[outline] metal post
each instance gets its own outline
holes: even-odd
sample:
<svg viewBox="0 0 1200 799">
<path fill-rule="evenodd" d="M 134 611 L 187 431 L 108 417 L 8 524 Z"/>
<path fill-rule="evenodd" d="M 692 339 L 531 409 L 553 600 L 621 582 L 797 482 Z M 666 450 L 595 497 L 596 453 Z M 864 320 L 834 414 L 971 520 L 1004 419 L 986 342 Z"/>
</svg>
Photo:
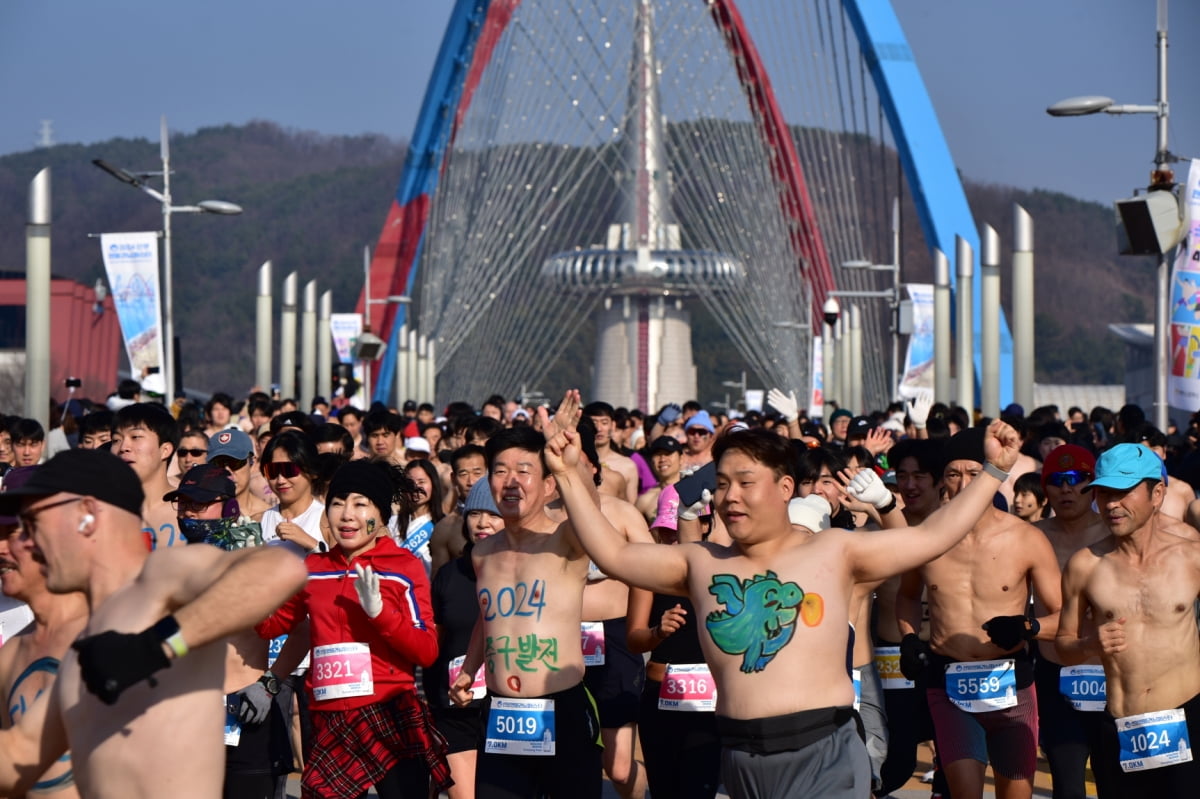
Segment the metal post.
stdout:
<svg viewBox="0 0 1200 799">
<path fill-rule="evenodd" d="M 301 325 L 301 336 L 300 349 L 301 353 L 299 398 L 301 410 L 305 410 L 316 395 L 317 298 L 317 281 L 313 280 L 305 284 Z"/>
<path fill-rule="evenodd" d="M 51 224 L 51 172 L 48 166 L 37 173 L 30 185 L 28 215 L 26 230 L 26 305 L 25 416 L 39 421 L 45 429 L 49 429 L 50 377 L 51 348 L 50 343 Z"/>
<path fill-rule="evenodd" d="M 836 391 L 835 382 L 836 366 L 834 362 L 835 341 L 833 327 L 827 323 L 823 323 L 822 348 L 822 377 L 823 397 L 825 404 L 830 401 L 832 393 Z M 823 406 L 819 411 L 823 419 L 828 417 Z"/>
<path fill-rule="evenodd" d="M 292 272 L 285 279 L 283 286 L 283 298 L 281 312 L 280 339 L 280 369 L 279 383 L 281 398 L 295 398 L 296 340 L 297 284 L 297 273 Z"/>
<path fill-rule="evenodd" d="M 317 378 L 316 393 L 329 398 L 332 393 L 333 369 L 333 351 L 331 333 L 332 291 L 326 291 L 320 295 L 318 312 L 316 349 L 317 353 Z"/>
<path fill-rule="evenodd" d="M 956 390 L 957 404 L 966 410 L 969 418 L 973 418 L 974 403 L 973 312 L 972 306 L 973 290 L 973 250 L 969 242 L 960 236 L 956 236 L 956 266 L 958 279 L 955 291 L 957 299 L 956 309 L 957 315 L 957 349 Z"/>
<path fill-rule="evenodd" d="M 900 294 L 900 270 L 901 258 L 900 201 L 899 197 L 894 197 L 892 218 L 893 248 L 892 266 L 893 292 L 891 307 L 891 320 L 892 354 L 890 395 L 889 400 L 899 400 L 900 369 L 899 362 L 900 325 L 899 312 L 901 299 Z"/>
<path fill-rule="evenodd" d="M 163 245 L 164 251 L 162 300 L 163 304 L 163 340 L 164 352 L 163 375 L 165 388 L 164 403 L 168 408 L 172 407 L 177 383 L 182 387 L 182 380 L 176 377 L 173 306 L 173 269 L 171 227 L 172 201 L 170 187 L 169 140 L 165 115 L 160 118 L 160 152 L 163 176 L 162 208 L 163 220 Z"/>
<path fill-rule="evenodd" d="M 850 392 L 851 410 L 857 414 L 864 413 L 863 380 L 863 341 L 861 323 L 861 313 L 858 305 L 851 305 L 847 310 L 849 321 L 849 357 Z"/>
<path fill-rule="evenodd" d="M 1161 254 L 1157 272 L 1157 287 L 1154 337 L 1155 355 L 1155 377 L 1154 414 L 1155 426 L 1163 433 L 1167 431 L 1169 403 L 1168 396 L 1170 293 L 1171 252 Z M 1167 0 L 1159 0 L 1157 9 L 1156 36 L 1158 61 L 1157 66 L 1157 98 L 1156 131 L 1157 135 L 1155 164 L 1159 171 L 1170 169 L 1170 155 L 1168 149 L 1168 130 L 1169 112 L 1167 82 Z"/>
<path fill-rule="evenodd" d="M 397 345 L 395 355 L 396 361 L 395 394 L 398 403 L 402 403 L 412 394 L 412 387 L 409 381 L 409 371 L 408 329 L 407 322 L 401 324 L 397 338 Z"/>
<path fill-rule="evenodd" d="M 981 266 L 980 270 L 981 292 L 981 385 L 979 404 L 983 415 L 993 419 L 998 418 L 1000 410 L 1000 252 L 1000 239 L 995 229 L 985 223 L 981 237 Z"/>
<path fill-rule="evenodd" d="M 936 400 L 949 403 L 951 399 L 952 325 L 950 270 L 948 258 L 941 250 L 935 248 L 934 253 L 934 395 Z"/>
<path fill-rule="evenodd" d="M 413 397 L 418 403 L 426 401 L 427 394 L 426 389 L 428 381 L 428 362 L 427 341 L 425 335 L 419 335 L 417 341 L 418 349 L 417 353 L 418 363 L 418 376 L 416 396 Z"/>
<path fill-rule="evenodd" d="M 1035 375 L 1035 347 L 1033 223 L 1030 214 L 1019 204 L 1014 203 L 1014 241 L 1012 287 L 1013 335 L 1014 348 L 1012 361 L 1014 366 L 1013 377 L 1014 400 L 1028 411 L 1034 406 L 1033 390 Z"/>
<path fill-rule="evenodd" d="M 272 362 L 272 263 L 268 260 L 260 268 L 258 274 L 258 289 L 256 309 L 256 361 L 255 382 L 259 389 L 266 391 L 271 382 Z"/>
<path fill-rule="evenodd" d="M 433 404 L 437 407 L 436 382 L 436 343 L 434 339 L 427 339 L 428 357 L 427 389 L 426 392 L 427 401 Z"/>
<path fill-rule="evenodd" d="M 409 394 L 404 397 L 397 397 L 397 405 L 408 399 L 417 399 L 416 394 L 420 390 L 419 379 L 418 334 L 417 328 L 413 327 L 408 330 L 408 358 L 407 365 L 408 369 L 407 382 Z"/>
<path fill-rule="evenodd" d="M 850 367 L 848 353 L 849 336 L 848 331 L 848 321 L 845 309 L 843 309 L 834 326 L 838 382 L 836 396 L 839 407 L 850 408 L 851 404 L 848 384 Z"/>
</svg>

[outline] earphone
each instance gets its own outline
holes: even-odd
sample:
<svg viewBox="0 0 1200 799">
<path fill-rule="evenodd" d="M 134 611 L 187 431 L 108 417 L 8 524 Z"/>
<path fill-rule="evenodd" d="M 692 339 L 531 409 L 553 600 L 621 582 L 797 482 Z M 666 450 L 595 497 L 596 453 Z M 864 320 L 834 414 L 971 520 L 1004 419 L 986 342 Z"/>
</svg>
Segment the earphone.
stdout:
<svg viewBox="0 0 1200 799">
<path fill-rule="evenodd" d="M 95 522 L 95 517 L 91 514 L 85 514 L 82 518 L 80 522 L 79 529 L 82 532 L 87 526 Z"/>
</svg>

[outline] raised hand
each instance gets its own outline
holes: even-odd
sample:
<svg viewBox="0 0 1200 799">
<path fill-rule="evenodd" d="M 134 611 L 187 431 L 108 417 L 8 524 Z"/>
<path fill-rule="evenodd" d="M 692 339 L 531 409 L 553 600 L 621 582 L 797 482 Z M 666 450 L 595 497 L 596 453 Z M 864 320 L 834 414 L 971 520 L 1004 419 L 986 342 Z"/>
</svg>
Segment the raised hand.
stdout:
<svg viewBox="0 0 1200 799">
<path fill-rule="evenodd" d="M 577 389 L 568 389 L 551 419 L 543 406 L 538 411 L 538 419 L 540 423 L 540 427 L 547 441 L 551 439 L 559 433 L 567 430 L 576 431 L 578 422 L 581 417 L 581 395 Z"/>
<path fill-rule="evenodd" d="M 984 452 L 987 462 L 1006 472 L 1010 471 L 1020 454 L 1021 438 L 1013 428 L 1001 421 L 995 420 L 989 426 L 984 441 Z"/>
<path fill-rule="evenodd" d="M 881 427 L 873 427 L 867 434 L 864 442 L 864 446 L 872 456 L 877 456 L 890 450 L 895 443 L 889 431 Z"/>
<path fill-rule="evenodd" d="M 871 468 L 862 468 L 851 478 L 847 480 L 847 471 L 842 471 L 838 477 L 843 481 L 846 493 L 855 500 L 869 504 L 877 509 L 881 509 L 895 503 L 894 495 Z"/>
<path fill-rule="evenodd" d="M 773 388 L 768 392 L 767 399 L 768 403 L 782 414 L 789 424 L 798 420 L 799 416 L 798 403 L 794 391 L 784 394 L 779 388 Z"/>
<path fill-rule="evenodd" d="M 373 619 L 379 616 L 383 609 L 383 603 L 380 588 L 379 578 L 370 565 L 364 566 L 360 563 L 355 563 L 355 570 L 357 578 L 354 585 L 359 601 L 369 618 Z"/>
<path fill-rule="evenodd" d="M 702 490 L 700 497 L 697 502 L 678 510 L 678 518 L 687 521 L 692 521 L 697 519 L 702 513 L 704 509 L 711 502 L 712 494 L 708 487 Z"/>
<path fill-rule="evenodd" d="M 922 429 L 926 427 L 929 414 L 934 401 L 933 392 L 927 389 L 921 389 L 912 401 L 905 400 L 905 411 L 915 428 Z"/>
</svg>

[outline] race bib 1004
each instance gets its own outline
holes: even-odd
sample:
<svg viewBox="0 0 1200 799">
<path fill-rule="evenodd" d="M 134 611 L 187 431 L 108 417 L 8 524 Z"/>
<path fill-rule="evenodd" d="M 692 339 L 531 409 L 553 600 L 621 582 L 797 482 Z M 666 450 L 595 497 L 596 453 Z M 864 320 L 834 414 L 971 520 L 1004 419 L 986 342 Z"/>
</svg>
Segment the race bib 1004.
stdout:
<svg viewBox="0 0 1200 799">
<path fill-rule="evenodd" d="M 1119 759 L 1121 769 L 1126 773 L 1153 769 L 1190 762 L 1192 758 L 1185 713 L 1181 708 L 1146 713 L 1116 719 L 1115 723 L 1120 750 Z"/>
<path fill-rule="evenodd" d="M 658 702 L 658 709 L 663 710 L 702 712 L 715 711 L 716 687 L 707 664 L 668 664 L 666 675 L 660 687 Z"/>
<path fill-rule="evenodd" d="M 488 717 L 485 752 L 498 754 L 517 755 L 551 756 L 555 755 L 554 699 L 520 699 L 493 697 Z"/>
<path fill-rule="evenodd" d="M 487 692 L 484 666 L 482 664 L 476 672 L 471 688 L 473 699 L 480 699 L 486 696 Z M 465 655 L 461 655 L 451 660 L 448 665 L 448 671 L 449 685 L 453 686 L 462 669 L 465 659 Z"/>
<path fill-rule="evenodd" d="M 1081 665 L 1079 666 L 1065 666 L 1060 669 L 1059 686 L 1060 693 L 1066 698 L 1076 711 L 1095 712 L 1106 710 L 1106 680 L 1103 667 L 1099 665 Z"/>
<path fill-rule="evenodd" d="M 318 646 L 313 649 L 312 666 L 313 694 L 316 701 L 370 695 L 374 694 L 373 671 L 369 645 L 354 642 Z"/>
<path fill-rule="evenodd" d="M 895 690 L 913 688 L 915 683 L 905 678 L 900 670 L 900 646 L 893 647 L 875 647 L 874 652 L 874 662 L 884 690 Z"/>
<path fill-rule="evenodd" d="M 983 713 L 1017 706 L 1014 659 L 1004 659 L 978 662 L 954 662 L 947 665 L 945 676 L 946 691 L 950 702 L 960 709 L 972 713 Z"/>
<path fill-rule="evenodd" d="M 605 639 L 603 622 L 581 622 L 581 643 L 584 663 L 585 667 L 605 665 Z"/>
</svg>

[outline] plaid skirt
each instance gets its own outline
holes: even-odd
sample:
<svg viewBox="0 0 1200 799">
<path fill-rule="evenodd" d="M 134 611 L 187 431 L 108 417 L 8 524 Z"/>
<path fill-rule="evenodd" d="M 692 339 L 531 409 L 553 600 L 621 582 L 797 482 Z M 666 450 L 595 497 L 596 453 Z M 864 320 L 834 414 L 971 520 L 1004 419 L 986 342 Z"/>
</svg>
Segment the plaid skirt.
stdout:
<svg viewBox="0 0 1200 799">
<path fill-rule="evenodd" d="M 446 758 L 447 743 L 435 727 L 427 705 L 410 690 L 390 700 L 347 711 L 313 712 L 314 743 L 302 777 L 302 799 L 354 799 L 383 778 L 401 759 L 421 758 L 429 769 L 432 783 L 440 792 L 453 784 Z"/>
</svg>

